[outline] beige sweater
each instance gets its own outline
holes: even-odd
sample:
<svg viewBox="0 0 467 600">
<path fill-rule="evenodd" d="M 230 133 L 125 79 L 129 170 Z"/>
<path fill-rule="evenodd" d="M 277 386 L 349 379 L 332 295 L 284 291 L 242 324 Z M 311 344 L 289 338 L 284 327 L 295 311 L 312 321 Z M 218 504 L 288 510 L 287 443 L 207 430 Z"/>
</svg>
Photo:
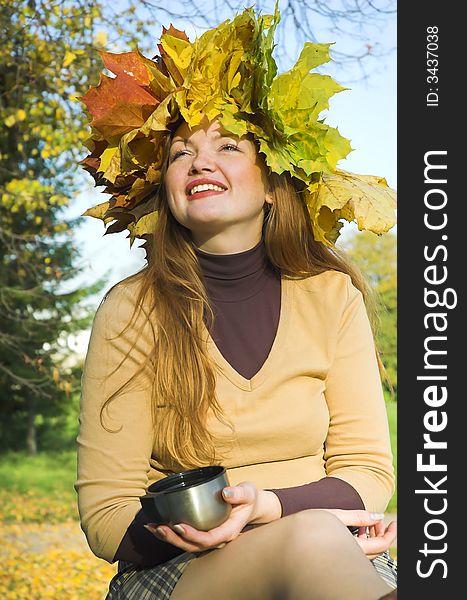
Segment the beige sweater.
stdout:
<svg viewBox="0 0 467 600">
<path fill-rule="evenodd" d="M 357 490 L 368 510 L 383 512 L 394 491 L 394 477 L 387 419 L 372 335 L 362 297 L 348 276 L 334 271 L 328 272 L 302 280 L 282 280 L 280 322 L 270 354 L 259 372 L 249 381 L 230 367 L 210 337 L 208 342 L 211 354 L 218 366 L 217 395 L 226 417 L 235 426 L 235 436 L 223 461 L 232 485 L 249 479 L 261 488 L 281 488 L 302 485 L 330 475 L 345 480 Z M 136 372 L 151 347 L 153 328 L 142 318 L 120 335 L 132 316 L 138 283 L 129 278 L 113 289 L 96 313 L 83 374 L 78 453 L 78 478 L 76 483 L 82 527 L 92 551 L 99 557 L 111 562 L 129 525 L 140 508 L 139 498 L 150 484 L 164 476 L 163 467 L 157 460 L 165 440 L 155 438 L 151 424 L 150 373 L 140 373 L 132 384 L 117 394 L 103 418 L 108 431 L 100 423 L 101 404 Z M 231 431 L 210 414 L 207 427 L 220 439 L 232 439 Z M 129 359 L 120 367 L 121 360 L 134 343 Z"/>
</svg>

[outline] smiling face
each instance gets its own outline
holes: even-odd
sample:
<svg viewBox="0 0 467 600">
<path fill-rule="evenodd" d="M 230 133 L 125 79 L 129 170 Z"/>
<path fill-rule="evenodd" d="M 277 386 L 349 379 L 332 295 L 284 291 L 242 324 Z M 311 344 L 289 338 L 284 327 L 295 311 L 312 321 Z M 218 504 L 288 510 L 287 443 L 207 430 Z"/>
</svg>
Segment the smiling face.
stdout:
<svg viewBox="0 0 467 600">
<path fill-rule="evenodd" d="M 265 202 L 271 203 L 271 199 L 266 190 L 266 169 L 258 156 L 254 143 L 247 138 L 239 138 L 223 130 L 218 121 L 209 122 L 205 120 L 193 130 L 183 123 L 175 132 L 170 149 L 168 166 L 165 178 L 165 184 L 169 208 L 177 221 L 190 230 L 193 239 L 197 246 L 209 252 L 220 253 L 240 252 L 251 248 L 260 241 L 264 216 L 263 209 Z"/>
</svg>

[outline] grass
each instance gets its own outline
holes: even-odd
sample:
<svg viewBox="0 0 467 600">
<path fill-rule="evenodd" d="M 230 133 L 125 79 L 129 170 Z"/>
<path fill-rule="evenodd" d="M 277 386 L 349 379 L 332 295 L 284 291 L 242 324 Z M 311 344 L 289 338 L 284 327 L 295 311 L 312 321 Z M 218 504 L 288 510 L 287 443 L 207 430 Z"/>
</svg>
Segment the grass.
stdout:
<svg viewBox="0 0 467 600">
<path fill-rule="evenodd" d="M 25 493 L 32 490 L 43 492 L 44 494 L 52 492 L 66 492 L 73 491 L 73 486 L 76 476 L 76 453 L 72 451 L 64 451 L 57 453 L 40 453 L 35 456 L 30 456 L 25 453 L 10 452 L 0 456 L 0 479 L 4 488 L 21 493 Z"/>
<path fill-rule="evenodd" d="M 30 456 L 25 453 L 11 452 L 0 455 L 0 480 L 2 484 L 0 491 L 0 522 L 58 523 L 78 519 L 76 496 L 73 486 L 76 476 L 76 462 L 75 451 L 64 452 L 51 454 L 41 453 L 35 456 Z"/>
</svg>

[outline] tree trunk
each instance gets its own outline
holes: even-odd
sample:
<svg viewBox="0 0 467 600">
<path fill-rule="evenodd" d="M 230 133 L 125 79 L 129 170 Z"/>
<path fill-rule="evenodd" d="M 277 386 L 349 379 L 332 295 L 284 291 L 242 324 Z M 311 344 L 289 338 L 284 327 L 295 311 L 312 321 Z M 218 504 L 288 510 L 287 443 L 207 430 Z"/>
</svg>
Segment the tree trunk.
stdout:
<svg viewBox="0 0 467 600">
<path fill-rule="evenodd" d="M 36 413 L 34 403 L 30 402 L 28 409 L 28 424 L 26 442 L 27 450 L 29 455 L 37 455 L 37 440 L 36 417 Z"/>
</svg>

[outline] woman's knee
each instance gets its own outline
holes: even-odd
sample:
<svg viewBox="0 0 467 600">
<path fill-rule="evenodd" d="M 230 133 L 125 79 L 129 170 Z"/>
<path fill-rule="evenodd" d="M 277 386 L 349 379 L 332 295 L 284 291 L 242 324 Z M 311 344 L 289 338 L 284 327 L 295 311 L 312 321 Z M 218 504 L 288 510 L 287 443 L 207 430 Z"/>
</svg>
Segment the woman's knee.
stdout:
<svg viewBox="0 0 467 600">
<path fill-rule="evenodd" d="M 347 535 L 348 531 L 345 525 L 332 513 L 323 509 L 307 509 L 284 518 L 284 521 L 290 520 L 288 526 L 293 530 L 298 533 L 306 532 L 308 535 L 319 536 L 333 530 L 338 534 Z"/>
<path fill-rule="evenodd" d="M 334 515 L 328 511 L 316 509 L 312 509 L 299 512 L 284 518 L 286 546 L 288 555 L 293 554 L 300 556 L 304 553 L 308 555 L 308 550 L 313 549 L 313 555 L 319 550 L 338 548 L 346 541 L 350 539 L 351 535 L 346 526 Z"/>
</svg>

